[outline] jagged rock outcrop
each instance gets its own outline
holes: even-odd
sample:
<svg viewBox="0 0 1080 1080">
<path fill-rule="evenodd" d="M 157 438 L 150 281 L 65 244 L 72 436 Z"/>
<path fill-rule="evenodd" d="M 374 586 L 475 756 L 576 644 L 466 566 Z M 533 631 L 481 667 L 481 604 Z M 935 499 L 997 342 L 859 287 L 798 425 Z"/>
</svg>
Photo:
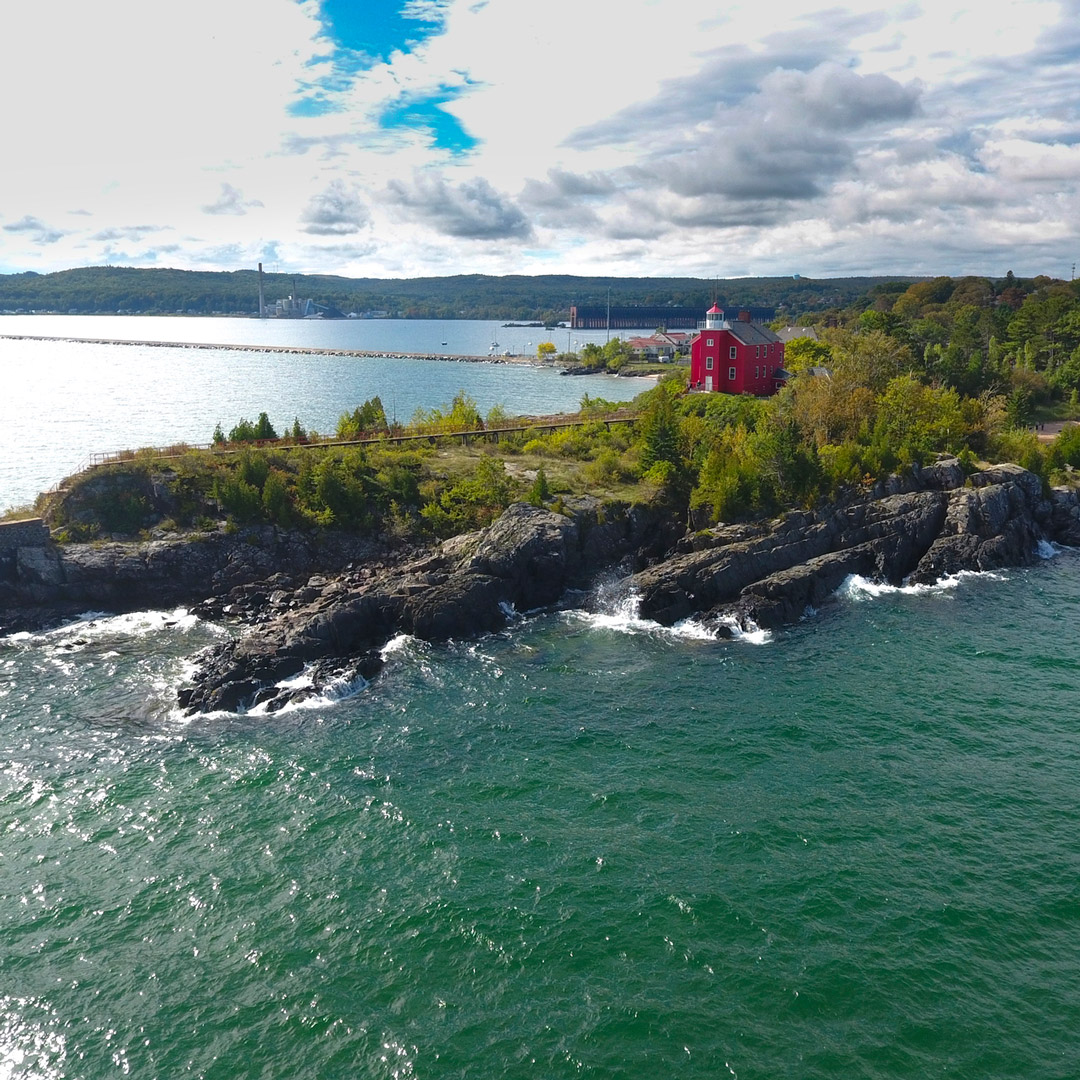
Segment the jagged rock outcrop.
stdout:
<svg viewBox="0 0 1080 1080">
<path fill-rule="evenodd" d="M 1040 478 L 1015 465 L 997 466 L 966 479 L 957 461 L 951 459 L 878 486 L 883 496 L 814 512 L 796 512 L 763 526 L 715 529 L 698 538 L 693 550 L 643 570 L 631 582 L 641 599 L 640 613 L 667 625 L 696 614 L 714 622 L 734 617 L 740 624 L 772 628 L 796 621 L 808 607 L 818 607 L 852 573 L 899 585 L 904 578 L 917 582 L 932 582 L 963 569 L 984 570 L 1033 562 L 1039 540 L 1058 537 L 1053 521 L 1080 523 L 1063 508 L 1071 492 L 1063 488 L 1051 501 L 1044 498 Z"/>
<path fill-rule="evenodd" d="M 91 607 L 118 610 L 192 603 L 202 616 L 239 618 L 246 628 L 240 637 L 203 653 L 193 684 L 180 692 L 180 703 L 190 711 L 230 710 L 262 704 L 270 711 L 300 697 L 372 677 L 382 665 L 380 650 L 398 632 L 434 641 L 469 637 L 504 627 L 510 612 L 554 605 L 569 588 L 587 588 L 604 569 L 620 564 L 627 586 L 639 596 L 641 615 L 668 625 L 693 615 L 719 627 L 734 622 L 772 628 L 797 621 L 808 608 L 821 606 L 851 573 L 899 585 L 900 581 L 930 582 L 962 570 L 984 570 L 1031 563 L 1044 539 L 1080 547 L 1080 496 L 1071 486 L 1045 493 L 1041 479 L 1014 465 L 998 465 L 966 478 L 958 461 L 951 459 L 880 482 L 867 496 L 812 511 L 794 511 L 774 521 L 723 525 L 689 534 L 666 507 L 612 505 L 581 498 L 566 515 L 518 503 L 487 529 L 420 551 L 344 536 L 330 537 L 266 528 L 231 536 L 214 532 L 199 539 L 92 545 L 17 544 L 0 559 L 0 630 L 37 626 Z"/>
<path fill-rule="evenodd" d="M 593 500 L 582 500 L 571 517 L 525 504 L 514 504 L 487 530 L 445 542 L 440 548 L 365 581 L 347 579 L 342 590 L 326 591 L 207 653 L 191 687 L 181 690 L 180 704 L 191 711 L 229 710 L 243 704 L 264 704 L 271 711 L 297 698 L 321 691 L 346 663 L 359 664 L 359 674 L 372 673 L 381 665 L 377 650 L 397 633 L 408 633 L 431 641 L 465 638 L 504 627 L 512 611 L 553 605 L 568 588 L 587 585 L 594 575 L 620 558 L 673 542 L 671 524 L 657 511 L 642 507 L 602 506 Z M 276 686 L 306 668 L 310 684 L 302 686 Z"/>
<path fill-rule="evenodd" d="M 384 557 L 387 545 L 342 534 L 317 535 L 267 526 L 231 534 L 219 532 L 196 533 L 184 538 L 146 541 L 56 545 L 50 541 L 18 548 L 0 568 L 0 633 L 48 626 L 91 608 L 120 612 L 146 607 L 190 605 L 210 597 L 226 597 L 252 583 L 275 579 L 277 588 L 288 588 L 317 568 L 337 572 L 351 562 Z"/>
</svg>

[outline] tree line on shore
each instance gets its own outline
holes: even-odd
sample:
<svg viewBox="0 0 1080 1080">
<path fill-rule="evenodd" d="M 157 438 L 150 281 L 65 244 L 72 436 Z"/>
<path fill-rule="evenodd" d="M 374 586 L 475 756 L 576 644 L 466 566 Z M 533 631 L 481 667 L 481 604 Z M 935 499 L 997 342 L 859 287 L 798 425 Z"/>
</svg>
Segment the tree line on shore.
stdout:
<svg viewBox="0 0 1080 1080">
<path fill-rule="evenodd" d="M 954 389 L 969 397 L 988 391 L 1006 396 L 1014 421 L 1030 422 L 1038 411 L 1055 407 L 1077 408 L 1073 396 L 1080 388 L 1080 282 L 1047 278 L 1018 279 L 1010 272 L 1003 279 L 940 277 L 908 284 L 886 283 L 875 285 L 861 300 L 845 309 L 803 316 L 799 322 L 825 331 L 822 343 L 797 341 L 787 349 L 786 366 L 793 370 L 827 359 L 833 346 L 827 331 L 840 329 L 856 334 L 880 333 L 895 353 L 895 363 L 927 383 Z"/>
<path fill-rule="evenodd" d="M 606 303 L 609 296 L 613 304 L 689 306 L 704 311 L 718 296 L 722 304 L 767 306 L 797 313 L 851 304 L 875 284 L 898 279 L 865 277 L 816 280 L 790 277 L 733 279 L 580 277 L 568 275 L 506 276 L 470 275 L 408 279 L 352 279 L 329 275 L 296 275 L 268 272 L 263 276 L 266 301 L 295 294 L 349 313 L 385 313 L 395 317 L 439 319 L 494 319 L 554 323 L 568 319 L 570 305 Z M 221 272 L 105 266 L 73 269 L 47 274 L 28 273 L 0 275 L 0 311 L 45 311 L 61 313 L 226 314 L 258 314 L 258 275 L 256 270 Z"/>
</svg>

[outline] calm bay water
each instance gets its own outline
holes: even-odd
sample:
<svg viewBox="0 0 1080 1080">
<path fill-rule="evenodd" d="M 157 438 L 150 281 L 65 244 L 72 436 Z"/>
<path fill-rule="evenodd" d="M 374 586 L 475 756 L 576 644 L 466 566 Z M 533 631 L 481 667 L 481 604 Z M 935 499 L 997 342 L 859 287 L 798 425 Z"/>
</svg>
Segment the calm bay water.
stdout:
<svg viewBox="0 0 1080 1080">
<path fill-rule="evenodd" d="M 1065 551 L 1029 570 L 967 576 L 936 589 L 886 590 L 852 581 L 828 610 L 772 638 L 715 642 L 691 625 L 670 632 L 634 618 L 632 604 L 596 595 L 569 611 L 532 616 L 477 642 L 435 647 L 400 638 L 389 647 L 383 676 L 354 695 L 270 716 L 179 717 L 172 703 L 195 652 L 229 632 L 177 612 L 91 618 L 45 635 L 0 638 L 0 1080 L 109 1077 L 436 1078 L 492 1076 L 678 1078 L 1064 1078 L 1078 1075 L 1080 1015 L 1080 669 L 1080 554 Z M 99 362 L 127 369 L 129 350 L 112 349 Z M 224 354 L 216 377 L 228 380 L 235 354 Z"/>
<path fill-rule="evenodd" d="M 263 410 L 280 431 L 298 418 L 306 428 L 333 433 L 339 416 L 378 394 L 389 414 L 407 422 L 416 409 L 445 405 L 464 388 L 484 412 L 498 404 L 515 413 L 539 414 L 577 408 L 583 395 L 627 401 L 650 385 L 647 381 L 606 376 L 562 377 L 552 369 L 524 364 L 405 360 L 133 345 L 118 346 L 65 341 L 4 340 L 0 336 L 0 380 L 6 405 L 4 425 L 0 426 L 0 509 L 26 503 L 81 465 L 91 453 L 179 442 L 207 443 L 218 421 L 226 431 L 242 417 L 253 419 Z M 516 353 L 534 356 L 540 340 L 554 340 L 561 349 L 589 340 L 604 341 L 604 332 L 554 331 L 554 337 L 537 328 L 505 328 L 495 322 L 366 320 L 335 322 L 274 320 L 64 316 L 0 316 L 0 334 L 329 348 L 487 355 L 492 341 Z"/>
</svg>

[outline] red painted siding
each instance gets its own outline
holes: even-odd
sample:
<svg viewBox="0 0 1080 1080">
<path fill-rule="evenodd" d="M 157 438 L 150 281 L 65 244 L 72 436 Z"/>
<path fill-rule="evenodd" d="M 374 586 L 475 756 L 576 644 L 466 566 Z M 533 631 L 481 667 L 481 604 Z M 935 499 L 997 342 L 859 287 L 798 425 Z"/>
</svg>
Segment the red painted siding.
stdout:
<svg viewBox="0 0 1080 1080">
<path fill-rule="evenodd" d="M 778 342 L 749 345 L 742 343 L 728 329 L 718 330 L 701 330 L 691 343 L 691 388 L 719 392 L 768 396 L 777 392 L 775 371 L 784 366 L 784 343 Z"/>
</svg>

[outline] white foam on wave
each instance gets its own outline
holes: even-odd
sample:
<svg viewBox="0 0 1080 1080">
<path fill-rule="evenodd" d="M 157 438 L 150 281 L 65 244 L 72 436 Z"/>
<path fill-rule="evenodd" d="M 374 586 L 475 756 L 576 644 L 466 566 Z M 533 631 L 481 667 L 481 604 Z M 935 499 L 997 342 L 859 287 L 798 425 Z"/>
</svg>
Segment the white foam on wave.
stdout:
<svg viewBox="0 0 1080 1080">
<path fill-rule="evenodd" d="M 841 584 L 836 593 L 837 596 L 857 601 L 863 601 L 889 595 L 939 595 L 955 589 L 965 580 L 975 578 L 1001 581 L 1005 579 L 1003 575 L 989 571 L 972 571 L 965 570 L 943 577 L 933 584 L 918 583 L 907 585 L 894 586 L 886 583 L 872 581 L 860 575 L 849 575 Z"/>
<path fill-rule="evenodd" d="M 385 662 L 393 655 L 404 652 L 409 648 L 409 646 L 418 640 L 411 635 L 399 633 L 386 642 L 380 651 L 380 656 Z"/>
<path fill-rule="evenodd" d="M 309 668 L 306 668 L 296 675 L 279 681 L 274 686 L 280 689 L 302 689 L 310 687 L 314 685 L 314 681 Z"/>
<path fill-rule="evenodd" d="M 343 675 L 331 680 L 322 686 L 319 692 L 287 702 L 271 712 L 269 708 L 269 702 L 262 702 L 247 710 L 245 714 L 249 716 L 283 715 L 294 712 L 316 710 L 328 707 L 361 693 L 370 686 L 370 682 L 361 675 L 357 675 L 350 679 Z M 311 676 L 304 671 L 297 676 L 274 685 L 283 689 L 302 689 L 315 686 Z"/>
<path fill-rule="evenodd" d="M 639 615 L 640 597 L 634 593 L 616 600 L 607 611 L 593 612 L 581 609 L 574 609 L 566 613 L 571 617 L 584 623 L 590 628 L 631 635 L 643 634 L 677 640 L 713 642 L 722 639 L 719 633 L 694 618 L 687 618 L 668 627 Z M 732 617 L 719 620 L 731 633 L 724 636 L 754 644 L 763 644 L 771 639 L 771 634 L 754 626 L 748 629 L 742 627 Z"/>
<path fill-rule="evenodd" d="M 1061 553 L 1062 549 L 1059 545 L 1041 539 L 1036 546 L 1036 554 L 1041 558 L 1045 560 L 1051 559 L 1056 557 Z"/>
<path fill-rule="evenodd" d="M 120 635 L 143 636 L 165 630 L 175 630 L 185 634 L 201 624 L 201 619 L 184 608 L 177 608 L 172 611 L 152 610 L 139 611 L 116 615 L 99 612 L 88 612 L 81 615 L 75 621 L 39 635 L 42 639 L 53 640 L 76 636 L 88 639 Z M 214 624 L 202 624 L 213 629 Z"/>
<path fill-rule="evenodd" d="M 751 621 L 747 627 L 743 627 L 733 616 L 726 616 L 719 621 L 728 628 L 732 639 L 755 645 L 764 645 L 770 643 L 773 639 L 772 631 L 760 628 Z"/>
</svg>

